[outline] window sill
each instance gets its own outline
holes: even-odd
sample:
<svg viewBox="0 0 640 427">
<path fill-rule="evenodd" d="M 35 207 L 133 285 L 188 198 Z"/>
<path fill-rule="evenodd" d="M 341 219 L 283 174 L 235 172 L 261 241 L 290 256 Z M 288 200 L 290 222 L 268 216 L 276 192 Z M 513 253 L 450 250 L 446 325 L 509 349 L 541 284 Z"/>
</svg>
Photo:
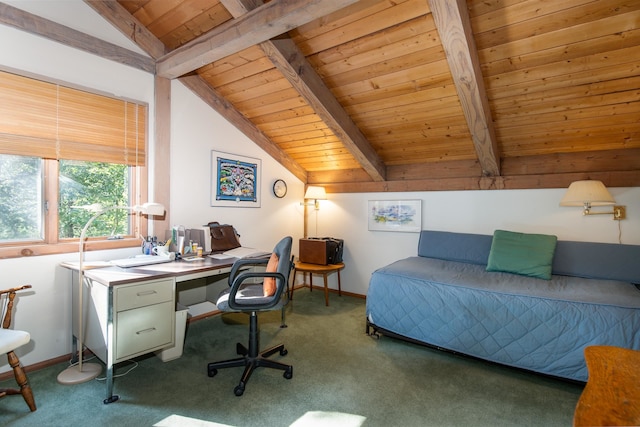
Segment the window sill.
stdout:
<svg viewBox="0 0 640 427">
<path fill-rule="evenodd" d="M 0 259 L 20 258 L 49 255 L 79 252 L 78 241 L 71 241 L 57 244 L 29 244 L 0 247 Z M 115 240 L 90 240 L 85 242 L 85 252 L 100 250 L 118 249 L 122 248 L 137 247 L 141 247 L 141 240 L 138 238 L 124 238 Z"/>
</svg>

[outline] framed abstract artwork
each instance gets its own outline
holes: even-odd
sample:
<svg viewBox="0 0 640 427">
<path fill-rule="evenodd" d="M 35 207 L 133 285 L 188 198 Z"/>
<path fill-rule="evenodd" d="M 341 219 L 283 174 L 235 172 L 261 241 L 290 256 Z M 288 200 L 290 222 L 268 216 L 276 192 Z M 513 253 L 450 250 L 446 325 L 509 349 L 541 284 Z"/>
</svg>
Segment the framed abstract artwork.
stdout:
<svg viewBox="0 0 640 427">
<path fill-rule="evenodd" d="M 368 230 L 373 231 L 421 232 L 421 200 L 378 200 L 378 201 L 368 201 Z"/>
<path fill-rule="evenodd" d="M 261 163 L 260 159 L 253 158 L 211 150 L 211 167 L 212 175 L 211 179 L 212 183 L 211 188 L 211 206 L 224 207 L 260 207 L 260 183 Z"/>
</svg>

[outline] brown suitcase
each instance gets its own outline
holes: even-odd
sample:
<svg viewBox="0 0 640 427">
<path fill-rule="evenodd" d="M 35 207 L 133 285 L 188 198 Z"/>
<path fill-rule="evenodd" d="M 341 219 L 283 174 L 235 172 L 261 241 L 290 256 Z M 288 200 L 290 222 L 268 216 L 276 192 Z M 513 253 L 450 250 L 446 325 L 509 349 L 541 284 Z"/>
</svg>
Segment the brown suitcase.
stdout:
<svg viewBox="0 0 640 427">
<path fill-rule="evenodd" d="M 210 230 L 211 244 L 211 248 L 212 252 L 226 251 L 240 247 L 239 236 L 233 226 L 228 224 L 220 224 L 216 221 L 207 223 Z"/>
<path fill-rule="evenodd" d="M 301 262 L 306 263 L 324 265 L 328 265 L 327 252 L 327 241 L 316 239 L 299 239 L 299 251 L 300 253 L 299 258 Z"/>
</svg>

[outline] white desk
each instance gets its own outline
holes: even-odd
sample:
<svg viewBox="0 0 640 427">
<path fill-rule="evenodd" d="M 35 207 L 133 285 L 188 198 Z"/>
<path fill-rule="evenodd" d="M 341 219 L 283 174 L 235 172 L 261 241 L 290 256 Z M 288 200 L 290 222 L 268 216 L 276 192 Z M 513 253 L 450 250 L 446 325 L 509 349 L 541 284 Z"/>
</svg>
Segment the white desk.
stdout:
<svg viewBox="0 0 640 427">
<path fill-rule="evenodd" d="M 219 260 L 206 257 L 201 261 L 181 261 L 130 268 L 110 267 L 90 269 L 85 269 L 83 289 L 83 319 L 84 343 L 106 366 L 107 396 L 103 403 L 110 403 L 118 400 L 118 396 L 113 395 L 113 367 L 117 363 L 158 350 L 175 345 L 175 315 L 177 283 L 228 273 L 235 259 Z M 77 358 L 78 312 L 78 265 L 64 263 L 64 267 L 72 269 L 72 305 L 73 309 L 72 324 L 72 354 Z"/>
</svg>

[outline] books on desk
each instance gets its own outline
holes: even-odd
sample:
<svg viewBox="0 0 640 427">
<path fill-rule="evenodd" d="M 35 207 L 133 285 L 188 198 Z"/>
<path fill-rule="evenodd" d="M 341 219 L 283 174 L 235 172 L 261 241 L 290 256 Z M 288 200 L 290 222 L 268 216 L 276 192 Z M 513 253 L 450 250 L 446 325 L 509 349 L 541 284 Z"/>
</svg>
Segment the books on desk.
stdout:
<svg viewBox="0 0 640 427">
<path fill-rule="evenodd" d="M 209 255 L 209 257 L 220 260 L 235 258 L 251 258 L 263 256 L 270 254 L 262 250 L 257 249 L 248 247 L 241 246 L 221 253 Z"/>
</svg>

